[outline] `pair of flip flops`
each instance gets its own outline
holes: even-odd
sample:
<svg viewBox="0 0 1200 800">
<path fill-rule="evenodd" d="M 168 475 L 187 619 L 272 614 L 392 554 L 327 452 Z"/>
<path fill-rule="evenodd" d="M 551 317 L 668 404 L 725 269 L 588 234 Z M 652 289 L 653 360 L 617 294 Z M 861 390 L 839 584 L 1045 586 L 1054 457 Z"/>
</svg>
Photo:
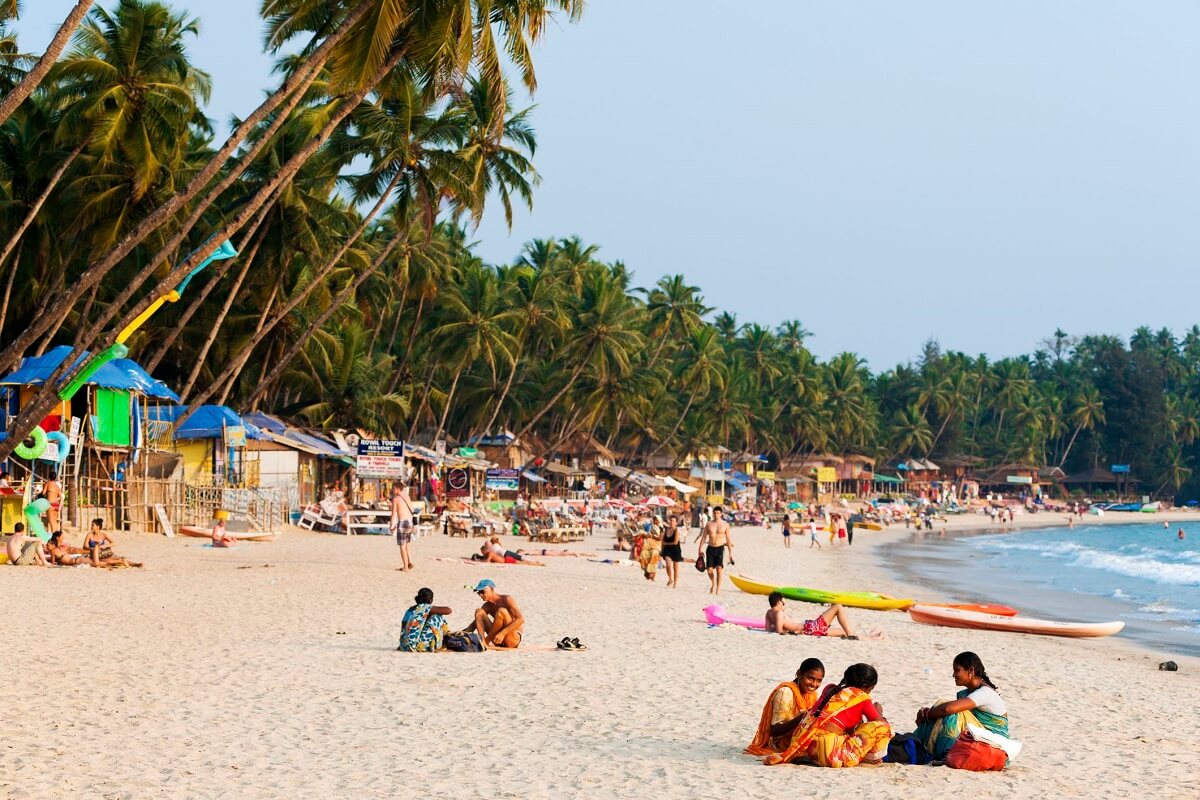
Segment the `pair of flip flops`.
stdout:
<svg viewBox="0 0 1200 800">
<path fill-rule="evenodd" d="M 557 650 L 572 651 L 583 651 L 589 649 L 579 641 L 578 638 L 571 638 L 565 637 L 556 644 Z"/>
</svg>

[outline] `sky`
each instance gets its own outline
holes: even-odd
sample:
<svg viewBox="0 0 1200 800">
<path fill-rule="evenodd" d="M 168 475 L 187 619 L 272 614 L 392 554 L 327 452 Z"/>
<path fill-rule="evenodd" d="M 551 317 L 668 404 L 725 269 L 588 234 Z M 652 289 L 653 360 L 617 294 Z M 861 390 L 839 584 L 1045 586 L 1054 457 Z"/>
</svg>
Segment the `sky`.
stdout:
<svg viewBox="0 0 1200 800">
<path fill-rule="evenodd" d="M 1025 0 L 986 2 L 765 0 L 733 4 L 710 0 L 591 0 L 579 24 L 559 23 L 534 53 L 539 82 L 533 119 L 540 143 L 534 161 L 542 177 L 532 212 L 517 208 L 511 233 L 494 205 L 474 235 L 479 255 L 492 263 L 510 262 L 528 239 L 577 235 L 630 268 L 637 286 L 649 286 L 666 274 L 683 274 L 713 307 L 768 326 L 796 318 L 813 334 L 808 346 L 821 357 L 855 351 L 877 370 L 915 359 L 930 337 L 947 349 L 996 357 L 1031 352 L 1058 327 L 1073 335 L 1108 333 L 1127 337 L 1139 324 L 1181 332 L 1199 321 L 1193 275 L 1200 249 L 1200 44 L 1200 5 L 1193 1 Z M 261 54 L 257 0 L 172 0 L 201 18 L 201 36 L 191 47 L 194 61 L 215 78 L 209 116 L 219 121 L 253 110 L 272 83 L 270 59 Z M 72 6 L 71 0 L 26 0 L 18 29 L 22 49 L 39 51 Z"/>
</svg>

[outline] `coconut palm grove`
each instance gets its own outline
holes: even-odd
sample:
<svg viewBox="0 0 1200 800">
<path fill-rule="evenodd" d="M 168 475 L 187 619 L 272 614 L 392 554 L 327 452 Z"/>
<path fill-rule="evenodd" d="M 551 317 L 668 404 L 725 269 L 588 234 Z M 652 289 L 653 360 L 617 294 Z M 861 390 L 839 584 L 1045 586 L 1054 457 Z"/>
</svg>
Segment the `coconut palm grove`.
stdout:
<svg viewBox="0 0 1200 800">
<path fill-rule="evenodd" d="M 58 401 L 53 387 L 80 363 L 78 356 L 120 344 L 155 377 L 175 388 L 182 403 L 265 411 L 314 429 L 362 429 L 386 439 L 466 442 L 502 431 L 544 443 L 544 457 L 569 438 L 587 433 L 631 466 L 723 448 L 779 461 L 820 453 L 867 454 L 883 469 L 910 458 L 1059 467 L 1066 473 L 1126 464 L 1145 494 L 1191 498 L 1200 429 L 1200 328 L 1094 334 L 1047 330 L 1042 348 L 1027 355 L 995 359 L 931 340 L 910 362 L 875 372 L 854 352 L 822 360 L 809 350 L 802 320 L 745 320 L 707 303 L 701 287 L 652 263 L 633 263 L 570 230 L 529 241 L 506 263 L 484 263 L 471 241 L 478 220 L 537 202 L 537 117 L 525 101 L 537 87 L 533 45 L 542 35 L 569 36 L 583 12 L 582 0 L 462 0 L 422 3 L 346 0 L 261 0 L 265 50 L 277 57 L 276 84 L 222 136 L 204 112 L 212 81 L 188 59 L 204 3 L 107 0 L 74 3 L 47 52 L 28 52 L 10 27 L 23 4 L 7 0 L 0 11 L 0 311 L 0 373 L 63 344 L 74 354 L 10 416 L 0 458 L 7 457 Z M 238 254 L 204 263 L 226 246 Z M 878 319 L 879 336 L 898 320 Z"/>
</svg>

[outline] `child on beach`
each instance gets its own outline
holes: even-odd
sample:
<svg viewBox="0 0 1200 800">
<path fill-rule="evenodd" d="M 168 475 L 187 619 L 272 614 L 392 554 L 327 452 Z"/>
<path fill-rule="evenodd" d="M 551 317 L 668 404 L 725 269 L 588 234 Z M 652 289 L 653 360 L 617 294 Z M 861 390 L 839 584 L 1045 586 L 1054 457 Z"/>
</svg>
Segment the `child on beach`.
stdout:
<svg viewBox="0 0 1200 800">
<path fill-rule="evenodd" d="M 810 521 L 807 525 L 810 535 L 810 550 L 814 545 L 820 550 L 822 546 L 817 539 L 817 533 L 818 527 L 815 521 Z"/>
</svg>

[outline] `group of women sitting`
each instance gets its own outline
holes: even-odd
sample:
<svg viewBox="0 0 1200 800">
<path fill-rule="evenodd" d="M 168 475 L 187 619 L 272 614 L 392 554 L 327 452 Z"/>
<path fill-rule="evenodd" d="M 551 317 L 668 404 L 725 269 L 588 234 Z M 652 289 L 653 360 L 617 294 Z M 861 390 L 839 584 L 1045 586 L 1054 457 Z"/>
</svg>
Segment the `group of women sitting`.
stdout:
<svg viewBox="0 0 1200 800">
<path fill-rule="evenodd" d="M 882 761 L 894 733 L 879 704 L 870 699 L 879 677 L 874 667 L 860 663 L 847 668 L 841 680 L 817 693 L 825 676 L 825 668 L 817 658 L 804 660 L 793 681 L 784 682 L 774 690 L 762 713 L 755 736 L 745 752 L 762 757 L 765 764 L 771 765 L 805 761 L 824 767 L 849 767 Z M 1007 709 L 976 653 L 963 651 L 953 660 L 953 678 L 960 689 L 955 700 L 943 701 L 918 711 L 913 735 L 936 761 L 942 761 L 969 724 L 1008 737 Z"/>
</svg>

